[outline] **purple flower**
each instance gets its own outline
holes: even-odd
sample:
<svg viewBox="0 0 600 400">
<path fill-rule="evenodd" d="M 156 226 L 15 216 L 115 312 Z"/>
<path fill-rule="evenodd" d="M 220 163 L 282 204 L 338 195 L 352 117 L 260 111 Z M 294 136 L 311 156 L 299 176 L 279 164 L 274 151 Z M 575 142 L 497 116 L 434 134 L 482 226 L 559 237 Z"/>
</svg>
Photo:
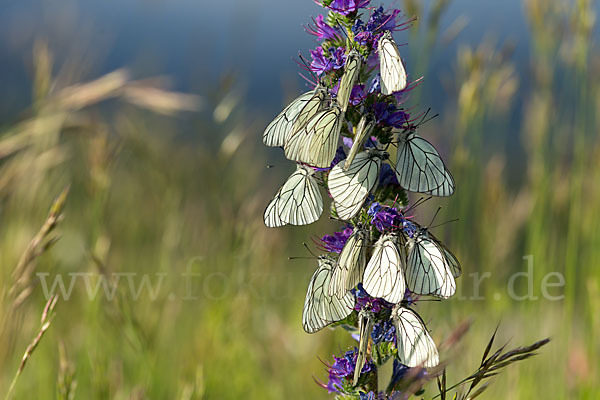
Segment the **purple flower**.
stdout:
<svg viewBox="0 0 600 400">
<path fill-rule="evenodd" d="M 326 386 L 330 393 L 334 392 L 339 393 L 343 388 L 343 379 L 353 377 L 355 367 L 356 366 L 358 350 L 356 347 L 353 349 L 348 351 L 341 357 L 334 357 L 334 363 L 328 368 L 329 380 Z M 361 375 L 369 372 L 373 369 L 374 365 L 372 362 L 366 362 L 361 370 Z"/>
<path fill-rule="evenodd" d="M 333 47 L 328 50 L 328 54 L 326 54 L 323 48 L 320 46 L 313 50 L 309 50 L 313 59 L 311 63 L 311 70 L 318 75 L 334 70 L 342 68 L 345 63 L 345 51 L 343 47 L 333 48 Z"/>
<path fill-rule="evenodd" d="M 354 34 L 356 41 L 362 45 L 374 46 L 381 35 L 382 32 L 387 31 L 392 31 L 396 30 L 401 26 L 408 23 L 399 24 L 397 21 L 397 17 L 401 10 L 394 9 L 387 12 L 381 6 L 372 12 L 368 21 L 365 24 L 361 19 L 356 20 L 351 29 Z"/>
<path fill-rule="evenodd" d="M 366 86 L 361 84 L 359 85 L 355 85 L 352 90 L 350 96 L 349 102 L 354 106 L 358 105 L 367 97 L 367 93 L 365 91 Z M 341 79 L 341 77 L 332 89 L 330 89 L 330 94 L 337 96 Z"/>
<path fill-rule="evenodd" d="M 328 5 L 323 5 L 320 1 L 315 0 L 315 2 L 320 5 L 328 8 L 338 13 L 343 15 L 347 15 L 351 13 L 356 11 L 361 8 L 364 8 L 369 5 L 370 0 L 334 0 Z"/>
<path fill-rule="evenodd" d="M 399 184 L 396 173 L 392 167 L 388 163 L 384 163 L 381 168 L 380 177 L 380 187 L 391 186 L 398 186 Z"/>
<path fill-rule="evenodd" d="M 371 392 L 366 393 L 362 392 L 359 393 L 359 396 L 360 400 L 376 400 L 377 398 L 377 394 L 376 393 L 371 391 Z"/>
<path fill-rule="evenodd" d="M 371 334 L 374 343 L 378 344 L 382 342 L 395 342 L 396 338 L 396 330 L 394 325 L 391 321 L 387 320 L 374 324 Z"/>
<path fill-rule="evenodd" d="M 354 310 L 359 311 L 364 308 L 371 310 L 374 314 L 380 312 L 384 308 L 388 308 L 390 309 L 394 306 L 382 299 L 376 298 L 371 297 L 364 289 L 361 282 L 359 283 L 356 288 L 351 291 L 355 295 L 356 299 Z"/>
<path fill-rule="evenodd" d="M 376 92 L 380 92 L 381 88 L 380 81 L 381 78 L 379 72 L 373 79 L 369 88 L 369 94 L 375 93 Z"/>
<path fill-rule="evenodd" d="M 343 137 L 342 139 L 343 143 L 346 147 L 351 148 L 353 144 L 353 142 L 352 138 L 347 137 Z"/>
<path fill-rule="evenodd" d="M 397 109 L 395 105 L 383 102 L 378 102 L 373 107 L 373 112 L 377 123 L 389 126 L 396 128 L 402 128 L 403 126 L 409 118 L 409 114 Z"/>
<path fill-rule="evenodd" d="M 323 250 L 329 252 L 336 253 L 340 253 L 348 239 L 353 233 L 353 228 L 347 227 L 342 231 L 338 232 L 334 232 L 333 235 L 327 235 L 323 236 L 320 240 L 322 242 L 317 245 Z"/>
<path fill-rule="evenodd" d="M 334 40 L 339 38 L 339 35 L 337 29 L 332 27 L 325 22 L 324 21 L 324 15 L 319 15 L 315 18 L 313 18 L 314 26 L 308 25 L 306 27 L 307 32 L 313 35 L 318 37 L 319 40 L 328 40 L 332 39 Z"/>
<path fill-rule="evenodd" d="M 413 293 L 407 288 L 404 295 L 403 301 L 405 301 L 409 306 L 415 304 L 418 299 L 419 296 Z"/>
<path fill-rule="evenodd" d="M 368 215 L 372 217 L 375 217 L 376 215 L 383 207 L 380 203 L 377 202 L 373 202 L 367 212 Z"/>
<path fill-rule="evenodd" d="M 367 93 L 365 93 L 365 85 L 360 84 L 362 85 L 355 85 L 352 90 L 350 97 L 350 102 L 353 106 L 357 106 L 359 104 L 367 97 Z"/>
<path fill-rule="evenodd" d="M 397 228 L 403 226 L 403 216 L 396 208 L 387 206 L 383 206 L 378 203 L 371 204 L 368 214 L 372 217 L 371 223 L 378 230 L 382 233 L 391 229 Z"/>
<path fill-rule="evenodd" d="M 405 234 L 411 238 L 412 238 L 416 235 L 419 230 L 419 227 L 409 220 L 405 218 L 404 218 L 402 222 L 402 229 Z"/>
<path fill-rule="evenodd" d="M 331 168 L 346 158 L 346 154 L 344 150 L 343 146 L 339 146 L 336 151 L 336 153 L 333 160 L 331 164 Z"/>
<path fill-rule="evenodd" d="M 399 362 L 398 359 L 394 359 L 393 368 L 392 379 L 391 377 L 389 387 L 392 388 L 404 377 L 410 368 L 407 366 Z"/>
<path fill-rule="evenodd" d="M 401 11 L 396 9 L 390 10 L 387 14 L 384 10 L 382 6 L 378 7 L 380 8 L 374 10 L 371 15 L 369 20 L 366 25 L 366 30 L 374 33 L 376 32 L 391 31 L 395 30 L 399 26 L 396 22 L 396 18 Z"/>
</svg>

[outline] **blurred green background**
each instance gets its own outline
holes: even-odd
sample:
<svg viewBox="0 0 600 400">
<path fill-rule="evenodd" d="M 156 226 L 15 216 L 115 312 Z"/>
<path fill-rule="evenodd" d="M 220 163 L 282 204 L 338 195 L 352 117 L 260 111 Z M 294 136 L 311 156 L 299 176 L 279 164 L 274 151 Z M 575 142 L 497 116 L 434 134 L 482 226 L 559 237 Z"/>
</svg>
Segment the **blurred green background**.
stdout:
<svg viewBox="0 0 600 400">
<path fill-rule="evenodd" d="M 315 45 L 300 25 L 321 11 L 311 0 L 289 3 L 266 0 L 252 2 L 70 1 L 7 1 L 0 5 L 0 220 L 0 396 L 9 389 L 27 346 L 40 331 L 40 317 L 46 301 L 44 278 L 49 288 L 57 275 L 64 278 L 65 291 L 73 281 L 72 293 L 58 300 L 54 318 L 14 385 L 14 398 L 152 399 L 327 398 L 327 393 L 312 381 L 326 378 L 322 362 L 354 343 L 344 332 L 328 330 L 312 335 L 304 334 L 300 320 L 306 287 L 315 267 L 314 259 L 288 260 L 288 256 L 308 256 L 301 243 L 330 232 L 336 225 L 325 220 L 307 227 L 269 230 L 262 223 L 263 208 L 293 167 L 279 152 L 262 147 L 261 132 L 272 117 L 304 88 L 291 57 Z M 439 344 L 466 320 L 473 325 L 459 345 L 442 353 L 449 362 L 449 384 L 475 370 L 488 339 L 499 322 L 498 342 L 516 346 L 551 336 L 552 342 L 535 358 L 509 368 L 485 394 L 489 398 L 599 398 L 600 316 L 600 155 L 600 53 L 598 47 L 597 2 L 581 0 L 515 0 L 507 1 L 399 1 L 406 15 L 420 17 L 412 29 L 397 35 L 411 77 L 426 76 L 409 101 L 420 110 L 431 106 L 440 116 L 421 128 L 444 155 L 457 182 L 457 193 L 450 198 L 432 201 L 417 214 L 425 222 L 440 204 L 444 207 L 437 221 L 460 219 L 436 230 L 463 263 L 457 296 L 449 301 L 424 303 L 418 308 Z M 66 187 L 70 188 L 61 218 L 44 225 L 52 202 Z M 93 289 L 103 275 L 115 296 L 99 294 L 90 298 L 85 278 Z M 433 383 L 426 394 L 436 393 Z"/>
</svg>

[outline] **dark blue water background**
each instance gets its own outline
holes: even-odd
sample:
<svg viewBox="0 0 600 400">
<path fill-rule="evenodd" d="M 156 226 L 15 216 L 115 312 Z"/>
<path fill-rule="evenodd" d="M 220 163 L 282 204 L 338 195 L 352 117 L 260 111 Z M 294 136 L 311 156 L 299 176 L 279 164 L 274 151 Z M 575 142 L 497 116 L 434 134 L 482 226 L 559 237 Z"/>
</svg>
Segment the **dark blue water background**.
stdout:
<svg viewBox="0 0 600 400">
<path fill-rule="evenodd" d="M 30 100 L 31 74 L 31 47 L 35 37 L 47 37 L 56 55 L 57 63 L 73 54 L 74 48 L 82 49 L 91 68 L 90 78 L 123 66 L 130 66 L 138 77 L 160 74 L 171 76 L 174 89 L 206 95 L 217 87 L 217 82 L 228 73 L 234 72 L 245 90 L 248 108 L 271 116 L 281 108 L 283 100 L 282 82 L 292 80 L 302 90 L 302 81 L 297 78 L 298 67 L 293 58 L 299 50 L 308 55 L 308 49 L 315 46 L 314 38 L 305 32 L 303 26 L 322 10 L 312 0 L 223 0 L 217 1 L 195 0 L 79 0 L 1 0 L 0 5 L 0 62 L 0 117 L 5 122 L 27 106 Z M 459 16 L 468 17 L 468 25 L 450 45 L 437 47 L 430 57 L 431 69 L 422 88 L 425 99 L 431 99 L 433 108 L 441 108 L 448 95 L 442 87 L 441 79 L 451 77 L 455 68 L 457 45 L 478 45 L 487 33 L 501 40 L 512 38 L 517 44 L 515 57 L 526 73 L 528 33 L 521 0 L 488 1 L 484 0 L 454 0 L 441 20 L 442 33 Z M 398 41 L 410 42 L 409 33 L 396 34 Z M 410 70 L 411 62 L 410 55 L 404 52 Z"/>
</svg>

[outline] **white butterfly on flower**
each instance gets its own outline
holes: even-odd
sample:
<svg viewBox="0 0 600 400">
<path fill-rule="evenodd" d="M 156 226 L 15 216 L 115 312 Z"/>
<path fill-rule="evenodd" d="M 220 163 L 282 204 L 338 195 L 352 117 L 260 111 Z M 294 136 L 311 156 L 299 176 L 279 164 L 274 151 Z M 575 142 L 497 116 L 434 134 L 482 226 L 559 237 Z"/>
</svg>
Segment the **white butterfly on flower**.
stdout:
<svg viewBox="0 0 600 400">
<path fill-rule="evenodd" d="M 353 140 L 353 142 L 343 167 L 347 171 L 354 159 L 358 153 L 363 147 L 363 143 L 370 134 L 375 125 L 375 121 L 368 115 L 363 115 L 360 120 L 356 128 L 355 134 Z"/>
<path fill-rule="evenodd" d="M 323 211 L 323 200 L 316 181 L 313 176 L 315 171 L 308 167 L 298 164 L 297 169 L 287 180 L 284 184 L 278 191 L 267 207 L 264 213 L 264 222 L 267 227 L 279 227 L 287 224 L 296 225 L 305 225 L 310 224 L 318 220 Z"/>
<path fill-rule="evenodd" d="M 318 258 L 319 267 L 313 275 L 310 281 L 307 292 L 304 305 L 302 318 L 304 330 L 308 333 L 314 333 L 322 329 L 329 324 L 342 320 L 348 316 L 353 310 L 355 299 L 350 291 L 340 298 L 330 295 L 328 292 L 335 261 L 326 255 Z"/>
<path fill-rule="evenodd" d="M 347 57 L 336 100 L 326 107 L 304 107 L 312 112 L 304 113 L 300 112 L 291 132 L 284 142 L 285 155 L 288 159 L 307 164 L 319 168 L 328 168 L 335 157 L 341 129 L 351 93 L 360 72 L 361 64 L 360 56 L 357 51 L 351 50 Z"/>
<path fill-rule="evenodd" d="M 421 318 L 411 309 L 396 305 L 392 311 L 392 317 L 396 330 L 398 356 L 401 363 L 410 367 L 421 367 L 430 368 L 439 364 L 439 355 L 435 344 Z"/>
<path fill-rule="evenodd" d="M 331 106 L 316 113 L 303 127 L 292 133 L 284 145 L 285 156 L 291 160 L 302 162 L 315 167 L 322 168 L 329 167 L 335 156 L 338 144 L 341 127 L 344 119 L 344 114 L 341 108 L 334 102 Z"/>
<path fill-rule="evenodd" d="M 384 95 L 389 95 L 402 90 L 406 88 L 407 84 L 407 75 L 401 59 L 399 51 L 390 31 L 386 31 L 378 41 L 378 51 L 380 63 L 381 91 Z"/>
<path fill-rule="evenodd" d="M 375 149 L 369 149 L 359 153 L 349 166 L 347 170 L 344 170 L 343 163 L 339 163 L 332 168 L 328 178 L 328 187 L 333 200 L 338 217 L 343 220 L 348 220 L 357 215 L 370 192 L 374 189 L 378 181 L 382 160 L 389 156 L 385 152 Z"/>
<path fill-rule="evenodd" d="M 359 283 L 361 282 L 366 262 L 366 248 L 368 231 L 358 225 L 354 232 L 349 238 L 341 251 L 333 272 L 329 287 L 329 294 L 342 298 Z"/>
<path fill-rule="evenodd" d="M 404 297 L 406 286 L 404 275 L 405 265 L 405 257 L 402 256 L 397 244 L 399 236 L 393 233 L 386 233 L 380 237 L 376 244 L 372 255 L 366 267 L 363 280 L 363 286 L 365 290 L 370 296 L 383 299 L 393 304 L 400 303 Z"/>
<path fill-rule="evenodd" d="M 359 53 L 355 50 L 351 50 L 347 56 L 343 74 L 341 78 L 337 96 L 337 101 L 343 112 L 347 111 L 349 100 L 355 84 L 359 76 L 362 63 Z"/>
<path fill-rule="evenodd" d="M 449 196 L 453 194 L 455 189 L 455 185 L 453 177 L 447 169 L 438 152 L 428 141 L 419 136 L 413 131 L 406 133 L 399 133 L 399 141 L 395 169 L 399 184 L 405 189 L 409 191 L 439 196 Z"/>
<path fill-rule="evenodd" d="M 328 94 L 327 89 L 319 85 L 315 89 L 301 95 L 294 100 L 268 125 L 263 134 L 263 141 L 267 146 L 278 147 L 282 147 L 293 132 L 294 128 L 299 129 L 307 123 L 310 118 L 329 104 L 330 98 Z"/>
<path fill-rule="evenodd" d="M 369 340 L 374 323 L 373 312 L 366 309 L 361 309 L 358 315 L 359 343 L 356 365 L 354 370 L 353 385 L 356 386 L 360 377 L 361 372 L 366 360 Z"/>
<path fill-rule="evenodd" d="M 456 284 L 455 280 L 461 273 L 461 268 L 459 263 L 455 256 L 425 228 L 420 228 L 416 233 L 413 238 L 409 238 L 407 243 L 408 249 L 408 253 L 406 269 L 406 282 L 408 287 L 413 293 L 423 295 L 430 295 L 443 298 L 448 298 L 455 294 L 456 288 Z"/>
</svg>

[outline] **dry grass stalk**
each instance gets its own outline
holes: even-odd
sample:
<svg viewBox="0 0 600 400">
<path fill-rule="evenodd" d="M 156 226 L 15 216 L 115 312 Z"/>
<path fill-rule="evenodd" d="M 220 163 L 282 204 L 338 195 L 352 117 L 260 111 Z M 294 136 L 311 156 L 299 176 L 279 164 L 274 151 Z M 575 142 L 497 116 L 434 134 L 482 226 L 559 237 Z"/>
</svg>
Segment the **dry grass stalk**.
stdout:
<svg viewBox="0 0 600 400">
<path fill-rule="evenodd" d="M 5 400 L 11 399 L 14 388 L 28 361 L 39 344 L 42 338 L 50 326 L 54 316 L 54 310 L 58 300 L 58 295 L 53 295 L 47 302 L 42 313 L 41 320 L 41 327 L 31 343 L 27 347 L 15 376 L 12 381 L 8 391 L 5 397 Z"/>
<path fill-rule="evenodd" d="M 38 257 L 49 249 L 58 239 L 58 237 L 51 235 L 57 225 L 62 219 L 62 214 L 69 190 L 68 186 L 62 192 L 54 201 L 50 209 L 47 219 L 41 228 L 31 241 L 21 257 L 13 274 L 14 283 L 8 294 L 14 298 L 13 305 L 13 310 L 19 307 L 32 291 L 31 285 L 33 273 L 35 269 L 35 261 Z"/>
</svg>

